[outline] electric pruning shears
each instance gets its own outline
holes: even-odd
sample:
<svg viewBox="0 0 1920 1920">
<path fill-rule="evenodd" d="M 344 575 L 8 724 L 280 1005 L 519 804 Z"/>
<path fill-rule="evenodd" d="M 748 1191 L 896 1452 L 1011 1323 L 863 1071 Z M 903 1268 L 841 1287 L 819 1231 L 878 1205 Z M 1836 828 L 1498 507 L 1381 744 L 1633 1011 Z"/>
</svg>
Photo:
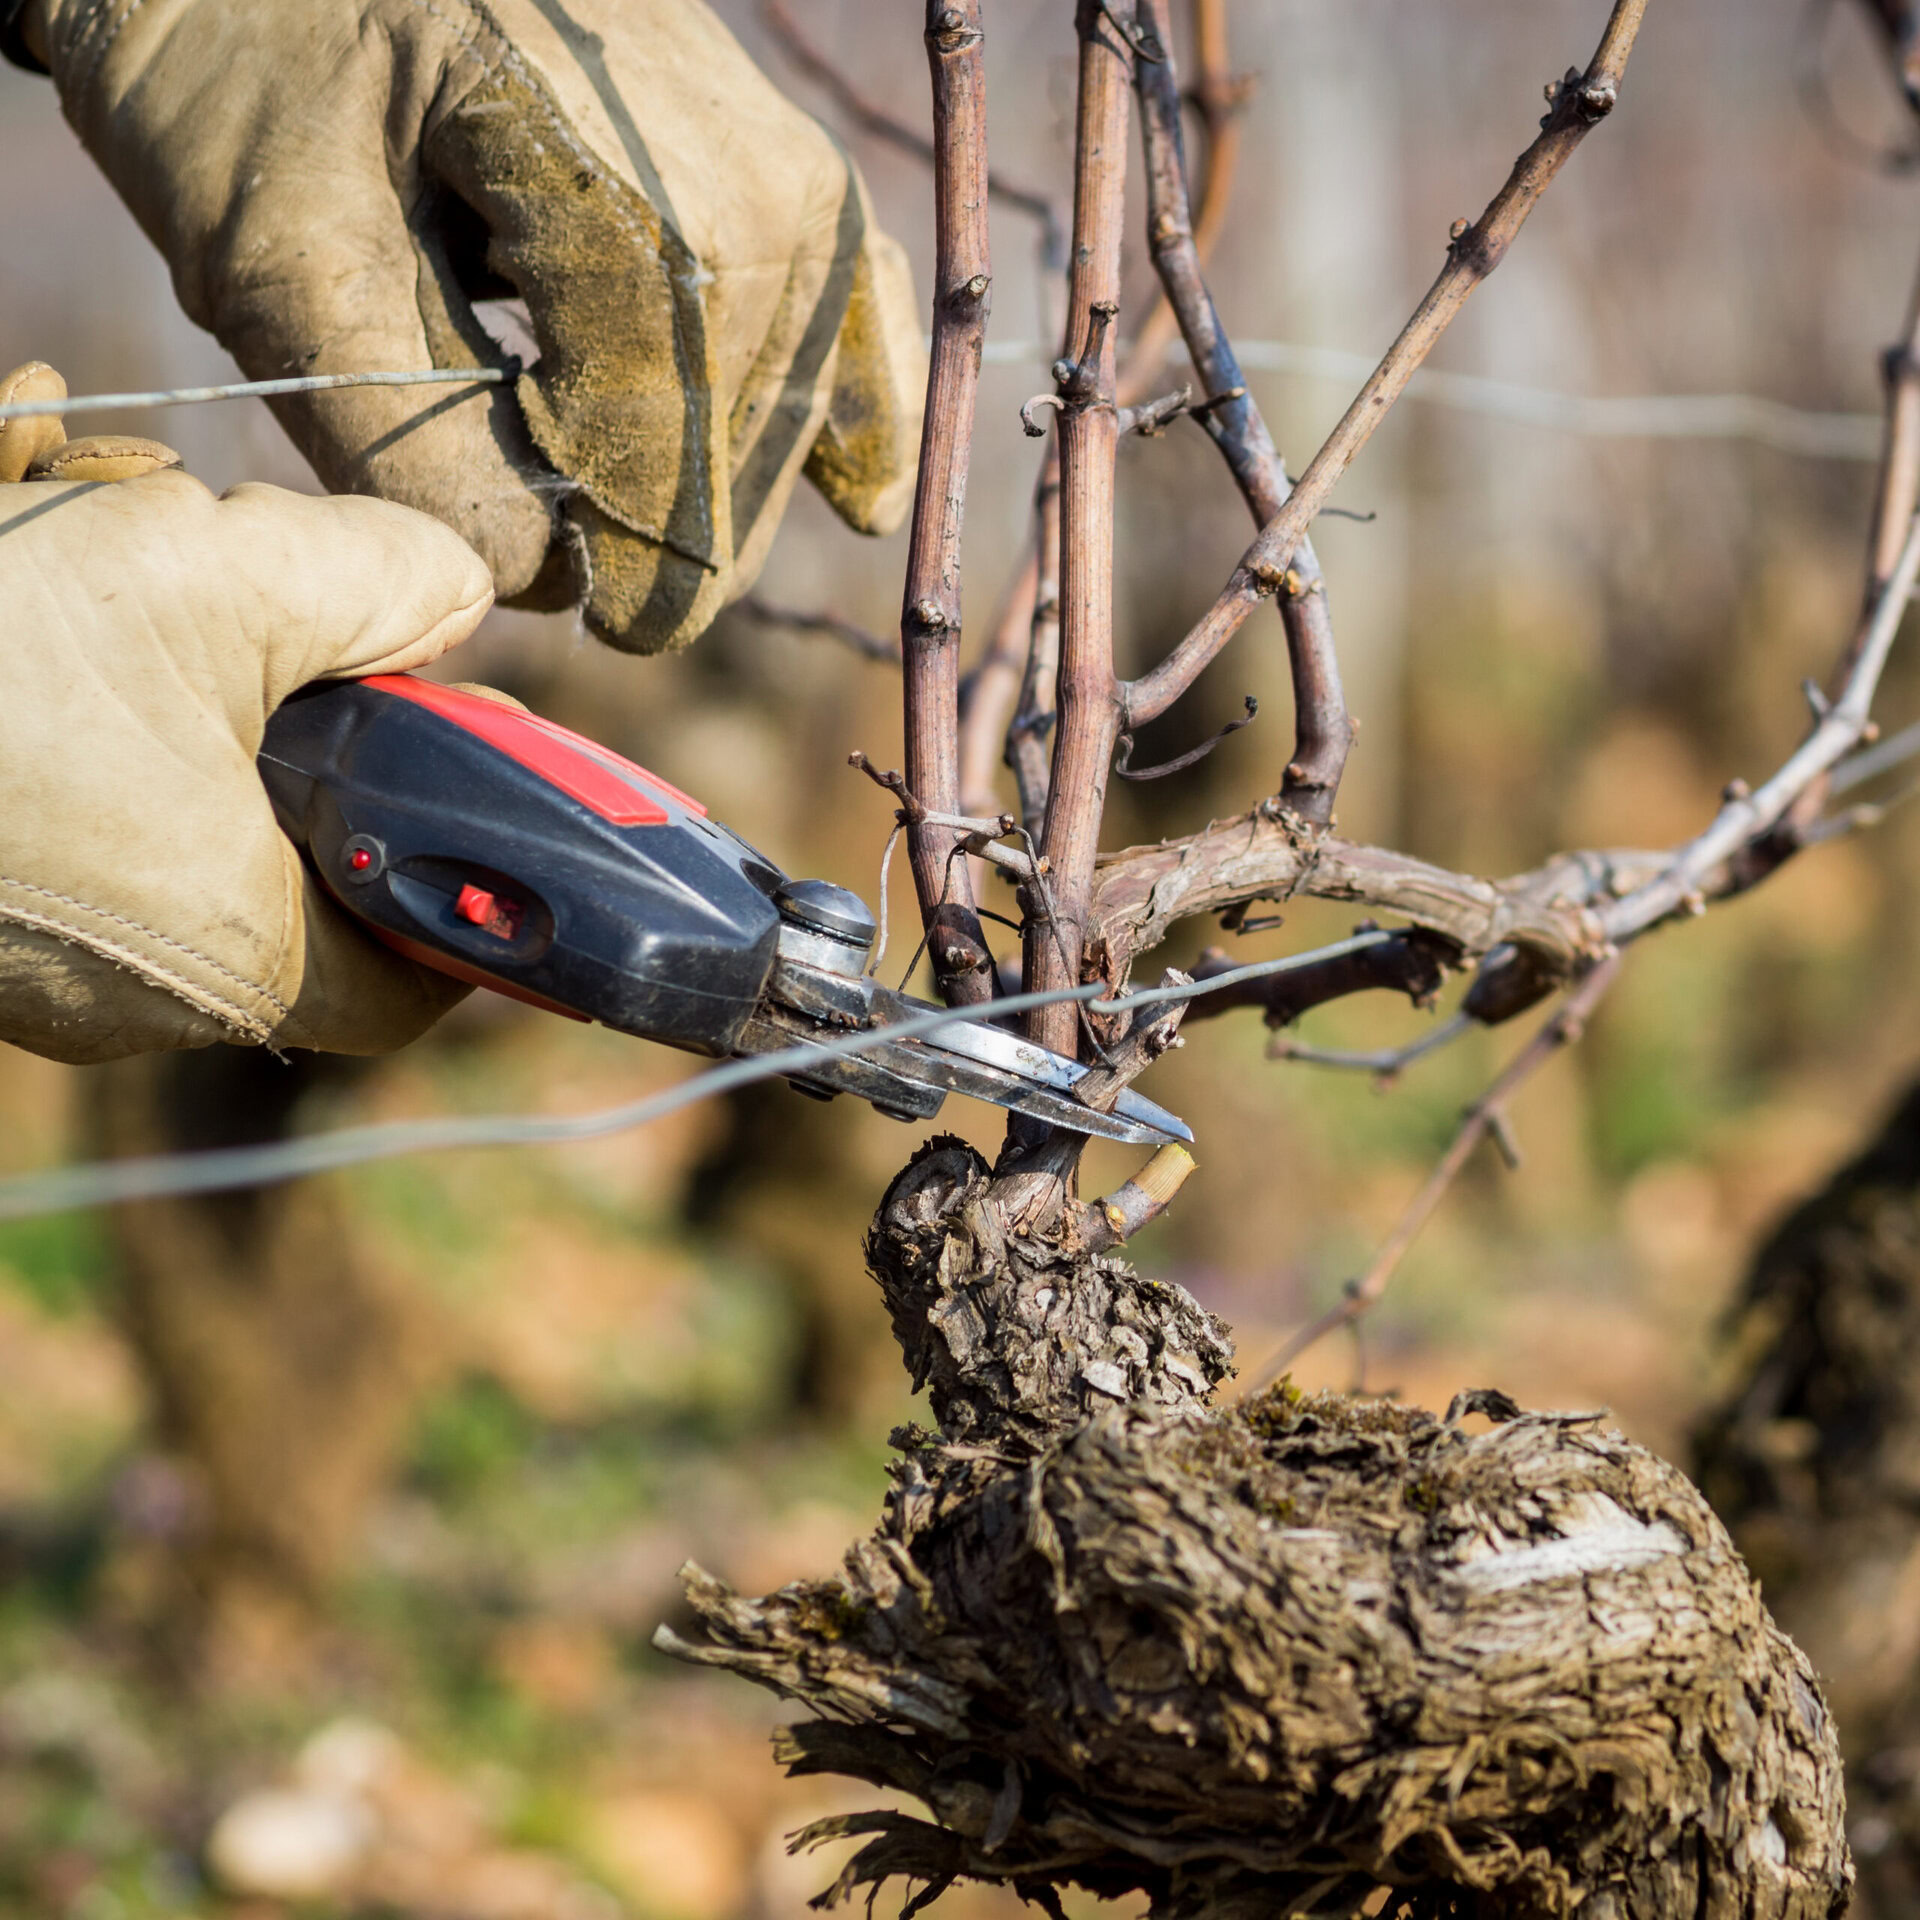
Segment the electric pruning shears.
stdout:
<svg viewBox="0 0 1920 1920">
<path fill-rule="evenodd" d="M 825 881 L 792 879 L 682 791 L 606 747 L 516 707 L 405 674 L 307 687 L 270 718 L 257 763 L 280 823 L 334 899 L 385 944 L 433 969 L 550 1010 L 708 1056 L 755 1056 L 936 1011 L 868 976 L 876 924 L 858 895 Z M 800 1091 L 822 1098 L 850 1092 L 900 1120 L 930 1119 L 953 1091 L 1071 1130 L 1144 1145 L 1193 1140 L 1179 1118 L 1129 1090 L 1105 1113 L 1074 1097 L 1086 1068 L 984 1020 L 966 1020 L 913 1040 L 887 1039 L 788 1077 Z"/>
</svg>

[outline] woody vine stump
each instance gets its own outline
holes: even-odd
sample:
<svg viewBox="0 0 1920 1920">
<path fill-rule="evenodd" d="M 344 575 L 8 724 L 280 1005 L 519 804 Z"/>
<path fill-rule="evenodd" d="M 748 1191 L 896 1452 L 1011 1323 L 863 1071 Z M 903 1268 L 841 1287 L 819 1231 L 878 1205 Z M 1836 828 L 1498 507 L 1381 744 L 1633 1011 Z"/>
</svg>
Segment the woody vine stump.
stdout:
<svg viewBox="0 0 1920 1920">
<path fill-rule="evenodd" d="M 955 1139 L 933 1140 L 892 1183 L 866 1251 L 914 1384 L 928 1389 L 935 1428 L 900 1430 L 886 1510 L 837 1575 L 751 1599 L 690 1568 L 702 1642 L 659 1636 L 672 1653 L 740 1673 L 813 1709 L 777 1746 L 791 1771 L 844 1773 L 921 1805 L 821 1822 L 795 1840 L 864 1839 L 819 1905 L 898 1878 L 918 1885 L 909 1912 L 961 1877 L 1004 1883 L 1058 1916 L 1061 1887 L 1146 1896 L 1155 1920 L 1306 1914 L 1497 1920 L 1810 1920 L 1843 1912 L 1851 1889 L 1836 1734 L 1806 1659 L 1773 1624 L 1725 1531 L 1686 1479 L 1587 1414 L 1527 1413 L 1495 1391 L 1462 1394 L 1443 1416 L 1285 1385 L 1219 1405 L 1234 1359 L 1227 1330 L 1178 1287 L 1138 1277 L 1116 1250 L 1174 1199 L 1193 1163 L 1173 1147 L 1097 1203 L 1077 1191 L 1082 1136 L 1015 1119 L 995 1166 Z M 1318 1003 L 1366 990 L 1432 1003 L 1452 974 L 1471 976 L 1455 1015 L 1418 1048 L 1329 1062 L 1393 1072 L 1455 1035 L 1557 1003 L 1481 1099 L 1376 1259 L 1287 1353 L 1370 1310 L 1422 1223 L 1481 1140 L 1507 1146 L 1506 1099 L 1582 1032 L 1635 941 L 1761 883 L 1809 846 L 1874 824 L 1874 805 L 1832 803 L 1890 768 L 1870 707 L 1920 572 L 1920 419 L 1904 357 L 1893 380 L 1865 603 L 1793 754 L 1764 781 L 1729 781 L 1716 817 L 1678 848 L 1568 853 L 1505 881 L 1460 874 L 1337 835 L 1334 804 L 1355 729 L 1341 689 L 1329 592 L 1308 535 L 1339 481 L 1582 142 L 1614 114 L 1648 0 L 1614 0 L 1592 59 L 1549 84 L 1539 128 L 1479 218 L 1454 223 L 1436 279 L 1326 442 L 1292 481 L 1247 388 L 1204 276 L 1237 152 L 1225 0 L 1188 0 L 1206 173 L 1190 186 L 1171 0 L 1079 0 L 1075 176 L 1060 358 L 1021 418 L 1047 445 L 1035 491 L 1034 542 L 975 673 L 962 680 L 961 540 L 980 357 L 992 302 L 986 207 L 996 193 L 1058 235 L 1050 200 L 988 168 L 981 0 L 931 0 L 932 142 L 836 86 L 867 127 L 931 160 L 937 196 L 932 366 L 901 627 L 905 771 L 872 775 L 898 803 L 930 965 L 949 1002 L 980 1006 L 998 992 L 975 890 L 990 865 L 1016 881 L 1025 986 L 1116 990 L 1184 918 L 1243 931 L 1249 906 L 1306 893 L 1394 916 L 1400 926 L 1255 982 L 1213 952 L 1194 968 L 1210 997 L 1129 1017 L 1061 1003 L 1030 1015 L 1029 1037 L 1090 1064 L 1080 1097 L 1108 1105 L 1196 1020 L 1252 1005 L 1278 1030 Z M 1291 660 L 1295 742 L 1268 798 L 1185 839 L 1103 853 L 1099 841 L 1108 776 L 1130 777 L 1133 730 L 1168 712 L 1270 600 Z M 1209 434 L 1259 531 L 1210 607 L 1136 678 L 1117 671 L 1113 636 L 1115 451 L 1123 434 L 1169 431 L 1186 418 Z M 1130 337 L 1120 303 L 1127 139 L 1137 99 L 1159 306 Z M 1159 359 L 1177 331 L 1193 378 L 1157 398 Z M 834 71 L 779 5 L 776 28 L 816 74 Z M 1013 806 L 993 786 L 996 750 L 1012 774 Z"/>
</svg>

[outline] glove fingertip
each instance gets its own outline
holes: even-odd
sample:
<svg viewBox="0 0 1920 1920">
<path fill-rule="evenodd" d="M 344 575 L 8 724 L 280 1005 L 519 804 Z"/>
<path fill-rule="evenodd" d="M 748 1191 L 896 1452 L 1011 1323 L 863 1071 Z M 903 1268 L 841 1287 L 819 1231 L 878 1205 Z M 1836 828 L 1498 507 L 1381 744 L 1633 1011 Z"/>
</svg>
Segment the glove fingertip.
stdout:
<svg viewBox="0 0 1920 1920">
<path fill-rule="evenodd" d="M 61 418 L 55 414 L 42 414 L 0 420 L 0 485 L 21 481 L 36 462 L 46 459 L 64 444 L 66 437 Z M 29 361 L 0 376 L 0 406 L 66 399 L 68 390 L 64 379 L 55 368 L 42 361 Z"/>
<path fill-rule="evenodd" d="M 64 442 L 33 459 L 26 477 L 32 480 L 101 484 L 116 483 L 182 467 L 182 458 L 174 449 L 154 440 L 129 435 L 94 435 Z"/>
</svg>

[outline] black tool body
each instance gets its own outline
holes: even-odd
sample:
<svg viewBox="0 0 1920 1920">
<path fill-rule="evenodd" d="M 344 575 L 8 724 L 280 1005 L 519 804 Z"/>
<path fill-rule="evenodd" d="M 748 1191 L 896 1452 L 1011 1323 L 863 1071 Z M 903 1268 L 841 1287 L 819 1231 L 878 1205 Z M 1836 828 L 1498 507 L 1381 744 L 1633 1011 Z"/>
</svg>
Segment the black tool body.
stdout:
<svg viewBox="0 0 1920 1920">
<path fill-rule="evenodd" d="M 1085 1068 L 986 1021 L 954 1021 L 941 1032 L 901 1039 L 898 1026 L 939 1010 L 881 987 L 868 974 L 877 928 L 858 896 L 822 879 L 791 879 L 677 789 L 599 744 L 510 705 L 403 674 L 304 689 L 270 719 L 257 763 L 280 823 L 329 892 L 379 939 L 429 966 L 551 1009 L 706 1055 L 780 1054 L 855 1030 L 872 1034 L 857 1054 L 819 1055 L 786 1077 L 816 1097 L 850 1093 L 899 1120 L 931 1119 L 951 1091 L 990 1101 L 1072 1130 L 1133 1142 L 1190 1141 L 1185 1123 L 1128 1088 L 1107 1111 L 1078 1099 Z"/>
<path fill-rule="evenodd" d="M 734 1053 L 773 972 L 781 919 L 772 897 L 786 877 L 740 838 L 707 819 L 699 803 L 609 749 L 508 705 L 403 674 L 306 688 L 270 719 L 257 763 L 280 822 L 334 898 L 387 944 L 441 971 L 607 1026 L 710 1055 Z"/>
</svg>

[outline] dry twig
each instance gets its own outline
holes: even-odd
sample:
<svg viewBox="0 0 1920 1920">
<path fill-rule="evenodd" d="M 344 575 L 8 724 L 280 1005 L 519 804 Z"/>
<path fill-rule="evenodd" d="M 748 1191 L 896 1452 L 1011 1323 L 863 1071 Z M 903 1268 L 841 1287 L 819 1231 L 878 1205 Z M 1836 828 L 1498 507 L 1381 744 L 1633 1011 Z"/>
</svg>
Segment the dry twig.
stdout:
<svg viewBox="0 0 1920 1920">
<path fill-rule="evenodd" d="M 1920 279 L 1917 275 L 1900 343 L 1888 349 L 1883 359 L 1886 405 L 1881 463 L 1871 540 L 1865 603 L 1870 607 L 1895 568 L 1902 542 L 1920 504 Z"/>
<path fill-rule="evenodd" d="M 987 652 L 962 681 L 959 696 L 959 754 L 963 810 L 983 814 L 996 806 L 995 771 L 1002 760 L 1005 730 L 1022 686 L 1040 581 L 1041 557 L 1036 545 L 1009 590 L 995 624 Z"/>
<path fill-rule="evenodd" d="M 1377 990 L 1403 993 L 1417 1006 L 1430 1006 L 1442 986 L 1448 967 L 1458 964 L 1459 954 L 1453 943 L 1418 929 L 1408 929 L 1381 943 L 1322 961 L 1311 967 L 1227 986 L 1198 1002 L 1189 1018 L 1205 1020 L 1243 1006 L 1259 1007 L 1268 1026 L 1278 1029 L 1292 1024 L 1311 1008 L 1358 992 Z M 1236 971 L 1239 964 L 1217 946 L 1203 953 L 1192 974 L 1197 981 L 1208 981 Z M 1365 924 L 1355 932 L 1372 930 Z"/>
<path fill-rule="evenodd" d="M 803 634 L 821 636 L 837 640 L 863 658 L 898 665 L 903 657 L 899 638 L 881 635 L 829 611 L 812 612 L 781 607 L 754 593 L 737 602 L 737 610 L 763 625 Z"/>
<path fill-rule="evenodd" d="M 1478 221 L 1456 223 L 1444 268 L 1389 351 L 1300 478 L 1279 514 L 1273 516 L 1244 555 L 1212 607 L 1157 667 L 1124 689 L 1128 724 L 1138 726 L 1166 711 L 1231 639 L 1260 600 L 1283 588 L 1300 541 L 1346 470 L 1477 286 L 1495 270 L 1533 207 L 1582 140 L 1612 109 L 1648 0 L 1616 0 L 1608 25 L 1585 74 L 1572 70 L 1549 90 L 1549 109 L 1539 133 Z"/>
<path fill-rule="evenodd" d="M 830 94 L 847 117 L 868 133 L 918 157 L 932 168 L 938 165 L 937 143 L 921 130 L 863 94 L 801 29 L 782 0 L 762 0 L 761 16 L 795 66 Z M 990 196 L 1036 220 L 1040 230 L 1043 267 L 1056 272 L 1065 267 L 1066 226 L 1055 198 L 989 169 L 987 183 Z"/>
<path fill-rule="evenodd" d="M 1237 174 L 1241 143 L 1241 120 L 1252 88 L 1249 80 L 1233 75 L 1228 45 L 1228 0 L 1192 0 L 1190 11 L 1195 54 L 1195 77 L 1185 99 L 1196 109 L 1204 133 L 1205 165 L 1198 206 L 1190 223 L 1196 259 L 1203 264 L 1210 259 L 1224 227 Z M 1137 401 L 1151 385 L 1179 330 L 1174 310 L 1163 291 L 1128 351 L 1128 361 L 1117 386 L 1122 405 Z M 1171 65 L 1172 43 L 1162 19 L 1153 30 Z"/>
<path fill-rule="evenodd" d="M 1030 834 L 1043 832 L 1051 777 L 1051 734 L 1054 726 L 1060 638 L 1060 564 L 1061 518 L 1059 450 L 1057 440 L 1050 442 L 1037 487 L 1035 544 L 1037 579 L 1027 655 L 1018 702 L 1007 731 L 1004 756 L 1015 777 L 1021 814 Z"/>
<path fill-rule="evenodd" d="M 981 0 L 928 0 L 926 38 L 932 75 L 937 254 L 929 382 L 902 613 L 907 781 L 931 811 L 953 813 L 959 808 L 958 663 L 962 625 L 960 582 L 961 541 L 981 353 L 991 296 L 987 211 L 987 158 Z M 989 954 L 973 904 L 971 878 L 964 864 L 953 870 L 953 832 L 917 822 L 908 833 L 910 858 L 936 976 L 950 1003 L 984 1002 L 994 991 Z"/>
<path fill-rule="evenodd" d="M 1695 911 L 1706 899 L 1712 877 L 1772 830 L 1809 793 L 1823 801 L 1825 788 L 1815 789 L 1833 767 L 1871 735 L 1870 705 L 1891 646 L 1920 576 L 1920 516 L 1912 519 L 1890 576 L 1881 585 L 1867 617 L 1843 657 L 1844 684 L 1837 699 L 1817 701 L 1815 724 L 1799 749 L 1758 789 L 1749 791 L 1743 781 L 1730 782 L 1722 810 L 1706 831 L 1681 849 L 1660 875 L 1598 912 L 1600 924 L 1609 941 L 1623 942 L 1679 911 Z"/>
<path fill-rule="evenodd" d="M 1077 984 L 1109 767 L 1122 721 L 1113 650 L 1114 485 L 1118 428 L 1114 391 L 1125 177 L 1124 162 L 1136 28 L 1134 0 L 1080 0 L 1076 21 L 1080 52 L 1073 243 L 1065 353 L 1056 370 L 1061 478 L 1061 624 L 1056 729 L 1042 847 L 1051 871 L 1056 924 L 1051 937 L 1028 939 L 1023 958 L 1030 991 Z M 1041 1045 L 1071 1051 L 1077 1017 L 1072 1007 L 1039 1008 L 1029 1019 L 1029 1033 Z"/>
<path fill-rule="evenodd" d="M 1180 94 L 1173 66 L 1167 0 L 1142 0 L 1144 15 L 1167 53 L 1160 62 L 1141 62 L 1137 70 L 1147 182 L 1149 240 L 1170 315 L 1174 315 L 1209 402 L 1198 418 L 1223 455 L 1257 523 L 1264 526 L 1282 512 L 1289 490 L 1288 477 L 1226 334 L 1203 276 L 1199 235 L 1192 217 L 1180 122 Z M 1342 690 L 1324 578 L 1310 542 L 1303 535 L 1292 556 L 1286 587 L 1278 597 L 1289 648 L 1296 718 L 1296 745 L 1280 788 L 1280 802 L 1313 826 L 1327 826 L 1354 731 Z M 1218 148 L 1208 186 L 1221 168 Z"/>
<path fill-rule="evenodd" d="M 1512 1165 L 1518 1159 L 1506 1132 L 1505 1103 L 1549 1059 L 1579 1038 L 1589 1016 L 1612 982 L 1620 963 L 1612 956 L 1592 968 L 1567 997 L 1562 1007 L 1547 1021 L 1482 1096 L 1467 1109 L 1453 1141 L 1363 1274 L 1345 1284 L 1339 1302 L 1295 1335 L 1247 1381 L 1246 1393 L 1258 1392 L 1327 1334 L 1356 1322 L 1378 1303 L 1405 1253 L 1480 1143 L 1492 1136 Z"/>
<path fill-rule="evenodd" d="M 1475 1029 L 1476 1022 L 1468 1014 L 1456 1014 L 1420 1038 L 1399 1047 L 1361 1051 L 1329 1049 L 1311 1046 L 1277 1034 L 1269 1044 L 1267 1057 L 1344 1071 L 1368 1073 L 1381 1082 L 1390 1082 L 1421 1058 L 1450 1046 Z"/>
</svg>

